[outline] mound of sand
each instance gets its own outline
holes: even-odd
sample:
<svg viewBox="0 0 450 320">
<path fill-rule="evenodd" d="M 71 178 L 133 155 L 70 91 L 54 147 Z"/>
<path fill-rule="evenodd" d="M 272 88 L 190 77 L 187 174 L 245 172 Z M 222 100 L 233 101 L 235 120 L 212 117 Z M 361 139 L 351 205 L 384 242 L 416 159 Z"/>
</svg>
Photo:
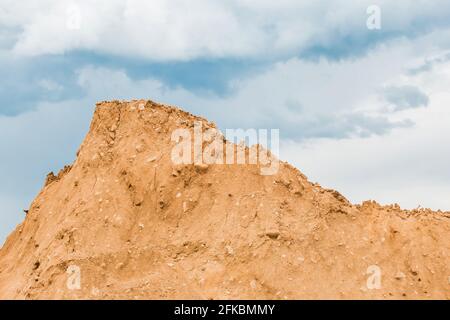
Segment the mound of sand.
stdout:
<svg viewBox="0 0 450 320">
<path fill-rule="evenodd" d="M 10 235 L 0 252 L 0 297 L 13 299 L 76 298 L 110 299 L 115 298 L 158 299 L 171 298 L 206 299 L 389 298 L 450 298 L 450 232 L 450 213 L 425 210 L 405 211 L 396 206 L 381 206 L 372 201 L 354 206 L 337 192 L 312 183 L 295 168 L 282 162 L 276 175 L 261 175 L 259 165 L 175 165 L 170 157 L 174 144 L 170 134 L 177 128 L 192 128 L 194 121 L 202 120 L 206 129 L 214 124 L 172 107 L 141 100 L 129 102 L 104 102 L 98 104 L 90 130 L 77 155 L 76 161 L 56 175 L 49 174 L 44 187 L 32 204 L 24 222 Z"/>
</svg>

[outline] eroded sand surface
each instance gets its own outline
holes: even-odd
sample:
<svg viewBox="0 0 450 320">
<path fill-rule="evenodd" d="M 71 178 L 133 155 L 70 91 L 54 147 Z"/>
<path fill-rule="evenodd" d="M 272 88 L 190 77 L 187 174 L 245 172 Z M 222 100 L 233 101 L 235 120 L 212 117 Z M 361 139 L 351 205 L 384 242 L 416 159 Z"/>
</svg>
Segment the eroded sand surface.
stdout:
<svg viewBox="0 0 450 320">
<path fill-rule="evenodd" d="M 450 298 L 450 213 L 425 210 L 405 211 L 395 205 L 383 207 L 371 201 L 355 206 L 337 192 L 312 183 L 295 168 L 282 162 L 276 175 L 262 176 L 258 165 L 174 165 L 171 159 L 171 133 L 178 128 L 192 128 L 194 120 L 202 120 L 205 128 L 214 124 L 174 108 L 142 100 L 129 102 L 106 102 L 98 104 L 90 130 L 78 153 L 76 161 L 57 175 L 49 175 L 45 186 L 32 204 L 25 220 L 9 237 L 0 252 L 0 298 L 24 299 L 61 298 L 82 298 L 105 299 L 119 298 L 144 299 L 184 298 L 203 299 L 305 299 L 328 298 L 344 299 L 401 298 Z M 78 281 L 73 279 L 73 270 L 80 271 Z"/>
</svg>

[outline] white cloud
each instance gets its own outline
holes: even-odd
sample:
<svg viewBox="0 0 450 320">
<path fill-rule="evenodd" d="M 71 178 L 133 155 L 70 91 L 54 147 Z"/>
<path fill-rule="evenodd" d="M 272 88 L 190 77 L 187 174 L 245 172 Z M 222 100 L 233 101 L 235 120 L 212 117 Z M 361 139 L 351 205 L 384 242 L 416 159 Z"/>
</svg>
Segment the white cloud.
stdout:
<svg viewBox="0 0 450 320">
<path fill-rule="evenodd" d="M 450 176 L 448 168 L 450 161 L 450 129 L 448 122 L 450 115 L 450 95 L 447 89 L 450 85 L 450 63 L 441 66 L 438 73 L 425 73 L 414 78 L 414 82 L 424 88 L 430 95 L 430 106 L 426 109 L 412 110 L 406 111 L 416 124 L 413 128 L 395 130 L 386 135 L 367 138 L 359 138 L 338 140 L 324 139 L 312 139 L 302 143 L 286 142 L 282 147 L 281 153 L 284 158 L 296 165 L 314 181 L 338 190 L 355 202 L 371 199 L 387 204 L 396 202 L 407 208 L 414 208 L 419 206 L 445 210 L 450 210 Z"/>
<path fill-rule="evenodd" d="M 403 76 L 416 58 L 415 54 L 416 46 L 407 40 L 375 51 L 364 58 L 334 62 L 323 60 L 317 62 L 303 61 L 297 58 L 274 64 L 261 73 L 247 77 L 232 80 L 230 85 L 233 89 L 231 96 L 219 97 L 213 95 L 195 94 L 183 88 L 169 88 L 159 81 L 152 78 L 134 81 L 130 79 L 124 70 L 113 70 L 95 67 L 84 68 L 79 71 L 79 83 L 87 89 L 90 96 L 99 99 L 112 99 L 149 98 L 178 105 L 217 121 L 223 127 L 260 127 L 281 128 L 284 136 L 299 140 L 312 137 L 332 137 L 336 138 L 384 133 L 395 127 L 404 127 L 411 122 L 407 114 L 388 112 L 387 102 L 379 97 L 385 86 L 411 86 L 422 88 L 410 76 Z"/>
<path fill-rule="evenodd" d="M 50 91 L 59 91 L 63 90 L 63 86 L 59 84 L 52 80 L 46 79 L 41 79 L 38 83 L 39 87 L 40 87 L 45 90 Z"/>
<path fill-rule="evenodd" d="M 1 0 L 0 20 L 6 27 L 22 29 L 14 46 L 14 53 L 23 55 L 52 54 L 63 53 L 74 49 L 91 50 L 102 53 L 140 57 L 155 60 L 185 60 L 202 57 L 255 57 L 262 58 L 282 56 L 298 53 L 316 47 L 326 47 L 332 49 L 346 44 L 356 51 L 368 42 L 363 40 L 371 35 L 366 26 L 366 7 L 372 3 L 367 0 L 351 3 L 347 0 L 295 1 L 214 1 L 210 0 L 188 1 L 176 0 L 170 1 L 156 0 L 148 1 L 126 0 L 73 1 L 69 0 L 29 0 L 23 1 Z M 402 0 L 396 1 L 379 0 L 377 4 L 381 7 L 383 20 L 381 37 L 397 32 L 407 36 L 445 24 L 450 10 L 450 3 L 445 0 L 423 1 Z M 68 21 L 73 19 L 73 6 L 78 6 L 80 14 L 80 28 L 67 28 Z"/>
</svg>

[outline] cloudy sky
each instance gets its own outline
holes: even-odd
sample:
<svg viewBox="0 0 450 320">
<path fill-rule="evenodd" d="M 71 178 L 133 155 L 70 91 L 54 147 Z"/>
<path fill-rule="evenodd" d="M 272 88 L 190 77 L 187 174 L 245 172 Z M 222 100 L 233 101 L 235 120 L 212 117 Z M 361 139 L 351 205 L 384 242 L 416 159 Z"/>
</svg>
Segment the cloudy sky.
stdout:
<svg viewBox="0 0 450 320">
<path fill-rule="evenodd" d="M 354 203 L 373 198 L 384 204 L 397 203 L 406 208 L 425 207 L 450 210 L 450 0 L 349 1 L 345 0 L 228 0 L 166 1 L 100 0 L 96 1 L 0 0 L 0 205 L 0 243 L 23 218 L 23 212 L 41 188 L 46 174 L 72 162 L 76 151 L 87 131 L 95 102 L 100 100 L 143 98 L 180 106 L 189 111 L 209 118 L 223 128 L 279 128 L 282 140 L 281 158 L 294 164 L 311 179 L 326 187 L 338 189 Z M 380 20 L 373 9 L 380 9 Z"/>
</svg>

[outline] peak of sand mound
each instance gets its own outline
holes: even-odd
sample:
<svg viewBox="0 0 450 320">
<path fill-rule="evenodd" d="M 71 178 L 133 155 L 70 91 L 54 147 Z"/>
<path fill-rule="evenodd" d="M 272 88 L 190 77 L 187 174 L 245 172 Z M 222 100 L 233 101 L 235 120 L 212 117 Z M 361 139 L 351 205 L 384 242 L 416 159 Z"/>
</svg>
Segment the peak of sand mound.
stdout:
<svg viewBox="0 0 450 320">
<path fill-rule="evenodd" d="M 56 175 L 49 174 L 44 187 L 32 204 L 24 221 L 8 238 L 0 253 L 0 298 L 91 298 L 98 299 L 121 298 L 279 299 L 314 298 L 450 298 L 449 241 L 450 217 L 448 213 L 425 210 L 405 211 L 396 206 L 381 206 L 371 201 L 355 206 L 337 192 L 309 182 L 305 176 L 289 164 L 281 162 L 275 175 L 262 175 L 259 164 L 174 164 L 171 157 L 174 144 L 171 134 L 179 128 L 192 129 L 195 121 L 202 121 L 204 130 L 216 127 L 212 123 L 178 109 L 148 101 L 140 100 L 128 102 L 103 102 L 98 104 L 90 130 L 77 155 L 76 161 Z"/>
</svg>

